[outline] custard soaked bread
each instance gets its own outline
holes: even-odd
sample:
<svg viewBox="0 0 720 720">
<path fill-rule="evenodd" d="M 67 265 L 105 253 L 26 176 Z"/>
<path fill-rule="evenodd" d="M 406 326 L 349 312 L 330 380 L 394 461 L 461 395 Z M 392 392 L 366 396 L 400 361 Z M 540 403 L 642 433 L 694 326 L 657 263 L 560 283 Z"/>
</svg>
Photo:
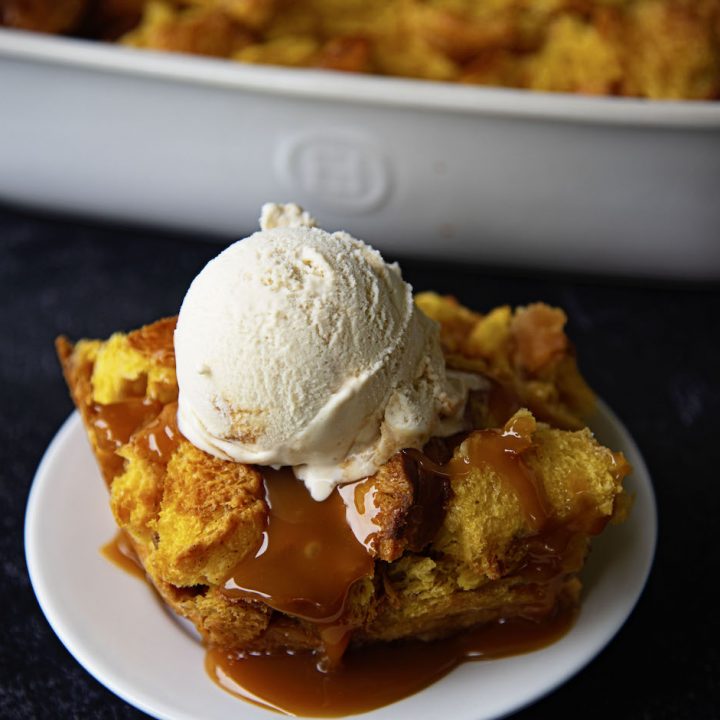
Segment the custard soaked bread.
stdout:
<svg viewBox="0 0 720 720">
<path fill-rule="evenodd" d="M 471 312 L 452 299 L 426 293 L 416 298 L 418 306 L 441 323 L 441 339 L 448 366 L 482 374 L 483 386 L 472 393 L 467 410 L 474 431 L 444 439 L 434 438 L 421 450 L 401 450 L 369 478 L 340 486 L 325 503 L 314 502 L 299 482 L 276 470 L 218 459 L 193 446 L 177 430 L 177 388 L 173 342 L 174 319 L 161 320 L 129 334 L 116 334 L 106 341 L 56 342 L 64 373 L 108 487 L 114 516 L 129 538 L 153 585 L 174 610 L 193 622 L 211 647 L 261 651 L 312 649 L 337 657 L 347 645 L 415 637 L 430 640 L 482 622 L 513 617 L 547 618 L 560 605 L 577 605 L 580 587 L 577 575 L 587 554 L 589 537 L 600 532 L 610 519 L 621 519 L 628 505 L 621 483 L 629 468 L 623 457 L 599 445 L 581 419 L 592 406 L 592 395 L 577 370 L 561 311 L 540 304 L 518 309 L 500 308 L 485 315 Z M 309 502 L 309 513 L 325 513 L 313 526 L 340 527 L 335 536 L 343 548 L 337 568 L 324 567 L 324 575 L 343 577 L 344 586 L 328 587 L 327 603 L 311 605 L 296 587 L 293 594 L 281 589 L 283 575 L 292 574 L 296 585 L 306 582 L 313 554 L 332 551 L 323 541 L 305 543 L 297 519 L 288 519 L 284 506 L 296 509 Z M 260 585 L 252 566 L 268 537 L 284 535 L 288 545 L 269 550 Z"/>
</svg>

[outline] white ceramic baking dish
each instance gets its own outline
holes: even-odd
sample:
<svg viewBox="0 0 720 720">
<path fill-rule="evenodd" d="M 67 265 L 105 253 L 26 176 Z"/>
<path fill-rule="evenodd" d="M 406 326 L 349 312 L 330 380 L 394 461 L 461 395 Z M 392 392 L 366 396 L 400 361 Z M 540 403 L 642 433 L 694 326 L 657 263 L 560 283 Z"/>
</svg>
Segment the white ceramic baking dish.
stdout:
<svg viewBox="0 0 720 720">
<path fill-rule="evenodd" d="M 582 271 L 702 279 L 720 279 L 720 103 L 658 102 L 543 94 L 327 72 L 250 66 L 210 59 L 138 51 L 111 45 L 0 29 L 0 199 L 16 203 L 233 237 L 254 229 L 262 202 L 296 200 L 311 210 L 326 228 L 349 230 L 390 253 Z"/>
</svg>

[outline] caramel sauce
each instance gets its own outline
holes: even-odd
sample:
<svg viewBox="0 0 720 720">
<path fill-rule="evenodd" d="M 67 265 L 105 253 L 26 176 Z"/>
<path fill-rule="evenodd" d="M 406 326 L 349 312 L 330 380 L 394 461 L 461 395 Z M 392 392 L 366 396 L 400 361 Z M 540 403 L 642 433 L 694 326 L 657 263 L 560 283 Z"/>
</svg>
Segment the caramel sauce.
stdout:
<svg viewBox="0 0 720 720">
<path fill-rule="evenodd" d="M 531 531 L 539 532 L 547 522 L 550 516 L 550 509 L 543 487 L 522 459 L 521 454 L 532 446 L 531 434 L 533 430 L 525 425 L 529 419 L 520 417 L 507 424 L 504 430 L 487 430 L 477 431 L 468 436 L 465 442 L 466 453 L 450 460 L 447 467 L 452 478 L 469 473 L 473 467 L 486 465 L 494 469 L 503 481 L 511 486 L 519 501 Z"/>
<path fill-rule="evenodd" d="M 356 538 L 370 553 L 374 552 L 379 528 L 375 521 L 381 509 L 376 501 L 376 487 L 370 478 L 359 481 L 341 486 L 336 488 L 346 507 L 346 521 Z"/>
<path fill-rule="evenodd" d="M 114 538 L 101 547 L 100 552 L 105 558 L 121 569 L 130 574 L 141 579 L 146 580 L 146 573 L 126 533 L 122 530 L 118 530 Z"/>
<path fill-rule="evenodd" d="M 177 402 L 166 405 L 160 414 L 135 435 L 134 442 L 141 453 L 150 460 L 165 465 L 177 448 L 182 437 L 177 426 Z"/>
<path fill-rule="evenodd" d="M 143 398 L 134 398 L 115 403 L 105 404 L 95 403 L 92 408 L 93 414 L 92 425 L 97 431 L 96 436 L 102 444 L 108 448 L 117 449 L 127 443 L 133 433 L 147 421 L 158 415 L 162 407 L 161 403 Z"/>
<path fill-rule="evenodd" d="M 339 493 L 334 492 L 323 503 L 313 500 L 305 487 L 289 469 L 262 468 L 265 484 L 268 518 L 261 545 L 254 557 L 246 558 L 235 567 L 223 590 L 228 596 L 255 597 L 276 610 L 321 623 L 335 623 L 341 617 L 349 588 L 356 580 L 373 574 L 374 561 L 364 546 L 356 538 L 346 519 L 346 507 Z"/>
<path fill-rule="evenodd" d="M 356 648 L 345 655 L 342 665 L 331 673 L 318 672 L 313 654 L 308 653 L 277 655 L 241 655 L 210 649 L 206 656 L 206 670 L 212 679 L 224 689 L 242 699 L 283 714 L 319 717 L 335 717 L 365 712 L 401 700 L 433 684 L 460 664 L 468 661 L 492 659 L 538 650 L 556 641 L 571 628 L 576 613 L 571 607 L 563 607 L 540 622 L 525 618 L 513 618 L 505 622 L 490 623 L 443 640 L 387 643 Z"/>
<path fill-rule="evenodd" d="M 126 444 L 136 430 L 159 414 L 163 406 L 160 402 L 141 398 L 132 398 L 121 402 L 106 404 L 95 403 L 90 407 L 89 422 L 94 430 L 94 434 L 99 450 L 102 454 L 102 464 L 106 480 L 108 482 L 123 470 L 124 459 L 117 455 L 116 451 Z"/>
<path fill-rule="evenodd" d="M 558 590 L 567 574 L 580 568 L 584 557 L 584 544 L 572 542 L 578 536 L 576 530 L 557 526 L 550 516 L 550 507 L 543 488 L 520 455 L 531 446 L 532 421 L 519 417 L 501 430 L 477 431 L 466 439 L 465 453 L 442 464 L 417 450 L 404 451 L 404 457 L 414 465 L 415 478 L 434 479 L 439 487 L 460 478 L 477 466 L 488 465 L 515 492 L 530 528 L 537 535 L 530 541 L 526 559 L 511 574 L 535 589 L 519 617 L 516 606 L 511 617 L 482 625 L 449 638 L 425 643 L 418 640 L 357 647 L 342 655 L 351 637 L 352 627 L 328 624 L 319 630 L 327 652 L 330 647 L 331 672 L 324 672 L 315 653 L 269 655 L 208 650 L 205 668 L 213 680 L 230 693 L 266 708 L 290 715 L 332 717 L 364 712 L 392 703 L 427 687 L 463 662 L 501 657 L 537 650 L 556 641 L 570 628 L 577 612 L 572 603 L 558 605 Z M 343 498 L 346 508 L 345 535 L 349 524 L 360 542 L 371 548 L 376 527 L 373 522 L 378 511 L 371 482 L 366 480 L 341 487 L 331 498 Z M 286 577 L 289 566 L 286 552 L 281 552 L 276 565 L 262 572 L 258 566 L 257 575 Z M 297 501 L 313 503 L 302 486 L 296 482 Z M 334 515 L 342 529 L 342 509 L 336 501 Z M 273 524 L 269 525 L 267 543 L 272 543 Z M 427 496 L 432 502 L 443 503 L 444 497 Z M 294 581 L 282 590 L 286 595 L 296 586 Z M 267 477 L 267 487 L 272 488 L 275 477 Z M 306 540 L 294 535 L 301 547 Z M 351 583 L 352 573 L 343 576 Z"/>
<path fill-rule="evenodd" d="M 343 617 L 348 592 L 355 581 L 374 574 L 374 561 L 371 554 L 377 511 L 372 484 L 365 480 L 343 487 L 321 503 L 314 501 L 289 469 L 262 468 L 269 516 L 259 549 L 235 567 L 223 591 L 230 597 L 257 598 L 276 610 L 316 623 L 325 650 L 320 664 L 316 653 L 261 655 L 209 649 L 206 656 L 206 671 L 224 689 L 241 698 L 282 713 L 328 717 L 352 714 L 374 709 L 402 699 L 432 684 L 461 663 L 529 652 L 553 643 L 570 628 L 575 616 L 574 606 L 556 607 L 558 583 L 582 564 L 582 548 L 573 543 L 577 531 L 591 531 L 582 517 L 572 529 L 553 526 L 544 490 L 520 456 L 531 446 L 531 429 L 522 416 L 501 430 L 476 431 L 465 440 L 465 454 L 449 459 L 446 453 L 404 452 L 416 491 L 424 498 L 418 504 L 438 505 L 441 515 L 449 484 L 483 463 L 493 468 L 500 479 L 514 490 L 535 537 L 530 541 L 527 558 L 512 574 L 537 589 L 537 602 L 526 607 L 521 618 L 513 607 L 513 617 L 485 624 L 443 640 L 384 643 L 354 648 L 345 654 L 353 629 Z M 179 442 L 174 403 L 163 408 L 156 402 L 133 400 L 93 408 L 93 423 L 103 448 L 113 453 L 132 436 L 140 451 L 157 462 L 166 463 Z M 138 577 L 146 577 L 127 537 L 121 532 L 101 550 L 105 557 Z M 419 513 L 424 518 L 412 532 L 425 536 L 424 522 L 436 523 L 430 515 Z M 457 438 L 447 444 L 450 449 L 461 439 Z"/>
</svg>

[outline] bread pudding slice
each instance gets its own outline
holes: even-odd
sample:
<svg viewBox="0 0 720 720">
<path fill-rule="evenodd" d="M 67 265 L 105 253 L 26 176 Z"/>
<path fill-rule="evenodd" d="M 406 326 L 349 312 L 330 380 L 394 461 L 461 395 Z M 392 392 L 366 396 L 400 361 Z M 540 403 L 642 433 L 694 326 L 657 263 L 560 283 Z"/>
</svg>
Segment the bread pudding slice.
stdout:
<svg viewBox="0 0 720 720">
<path fill-rule="evenodd" d="M 468 408 L 473 431 L 455 438 L 431 440 L 424 449 L 398 452 L 371 477 L 339 488 L 336 500 L 369 556 L 366 571 L 352 582 L 331 625 L 343 628 L 343 646 L 409 638 L 433 639 L 485 622 L 516 617 L 544 619 L 562 605 L 577 606 L 581 586 L 578 578 L 592 537 L 611 519 L 621 520 L 629 504 L 621 483 L 630 468 L 621 455 L 601 446 L 582 423 L 582 414 L 592 406 L 592 394 L 579 373 L 563 329 L 564 314 L 541 304 L 519 309 L 499 308 L 486 315 L 474 314 L 451 299 L 428 294 L 417 297 L 418 305 L 441 323 L 443 347 L 449 366 L 477 372 L 488 378 L 487 388 L 474 394 Z M 174 317 L 104 341 L 57 339 L 57 349 L 67 381 L 108 488 L 114 518 L 130 540 L 152 584 L 170 607 L 194 623 L 209 647 L 262 652 L 309 650 L 328 652 L 328 623 L 277 608 L 260 594 L 227 589 L 235 571 L 256 554 L 273 515 L 264 469 L 215 458 L 198 449 L 182 436 L 176 426 L 177 391 L 173 344 Z"/>
</svg>

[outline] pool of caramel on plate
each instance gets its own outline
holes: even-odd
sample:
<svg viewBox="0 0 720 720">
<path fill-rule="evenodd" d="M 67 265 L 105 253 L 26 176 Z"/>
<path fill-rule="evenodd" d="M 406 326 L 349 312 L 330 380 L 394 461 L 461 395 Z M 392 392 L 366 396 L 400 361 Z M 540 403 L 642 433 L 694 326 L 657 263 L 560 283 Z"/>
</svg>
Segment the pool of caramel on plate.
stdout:
<svg viewBox="0 0 720 720">
<path fill-rule="evenodd" d="M 353 629 L 342 621 L 348 591 L 354 582 L 373 573 L 374 561 L 369 551 L 375 531 L 372 488 L 361 481 L 335 492 L 324 503 L 315 502 L 289 469 L 260 468 L 264 478 L 268 518 L 260 547 L 234 569 L 224 591 L 230 596 L 253 597 L 280 611 L 316 622 L 333 670 L 329 671 L 313 653 L 257 655 L 208 649 L 205 668 L 212 679 L 227 691 L 253 703 L 288 714 L 334 716 L 362 712 L 394 702 L 427 687 L 463 662 L 524 653 L 553 643 L 571 627 L 576 612 L 574 607 L 545 608 L 541 618 L 516 618 L 490 623 L 443 640 L 384 643 L 346 650 Z M 530 526 L 538 533 L 525 563 L 517 572 L 531 582 L 558 582 L 564 573 L 563 552 L 572 533 L 552 526 L 543 489 L 519 455 L 530 445 L 529 433 L 520 424 L 503 430 L 475 431 L 466 441 L 465 454 L 443 463 L 417 450 L 406 453 L 421 474 L 449 482 L 483 463 L 491 465 L 516 493 Z M 148 422 L 138 436 L 147 456 L 166 463 L 179 440 L 174 411 L 166 411 Z M 108 412 L 98 407 L 96 424 L 104 430 L 109 444 L 120 444 L 132 435 L 132 425 L 158 411 L 147 403 L 133 403 L 125 417 L 117 404 Z M 132 558 L 131 546 L 122 533 L 104 548 L 104 555 L 136 574 L 144 575 Z"/>
</svg>

